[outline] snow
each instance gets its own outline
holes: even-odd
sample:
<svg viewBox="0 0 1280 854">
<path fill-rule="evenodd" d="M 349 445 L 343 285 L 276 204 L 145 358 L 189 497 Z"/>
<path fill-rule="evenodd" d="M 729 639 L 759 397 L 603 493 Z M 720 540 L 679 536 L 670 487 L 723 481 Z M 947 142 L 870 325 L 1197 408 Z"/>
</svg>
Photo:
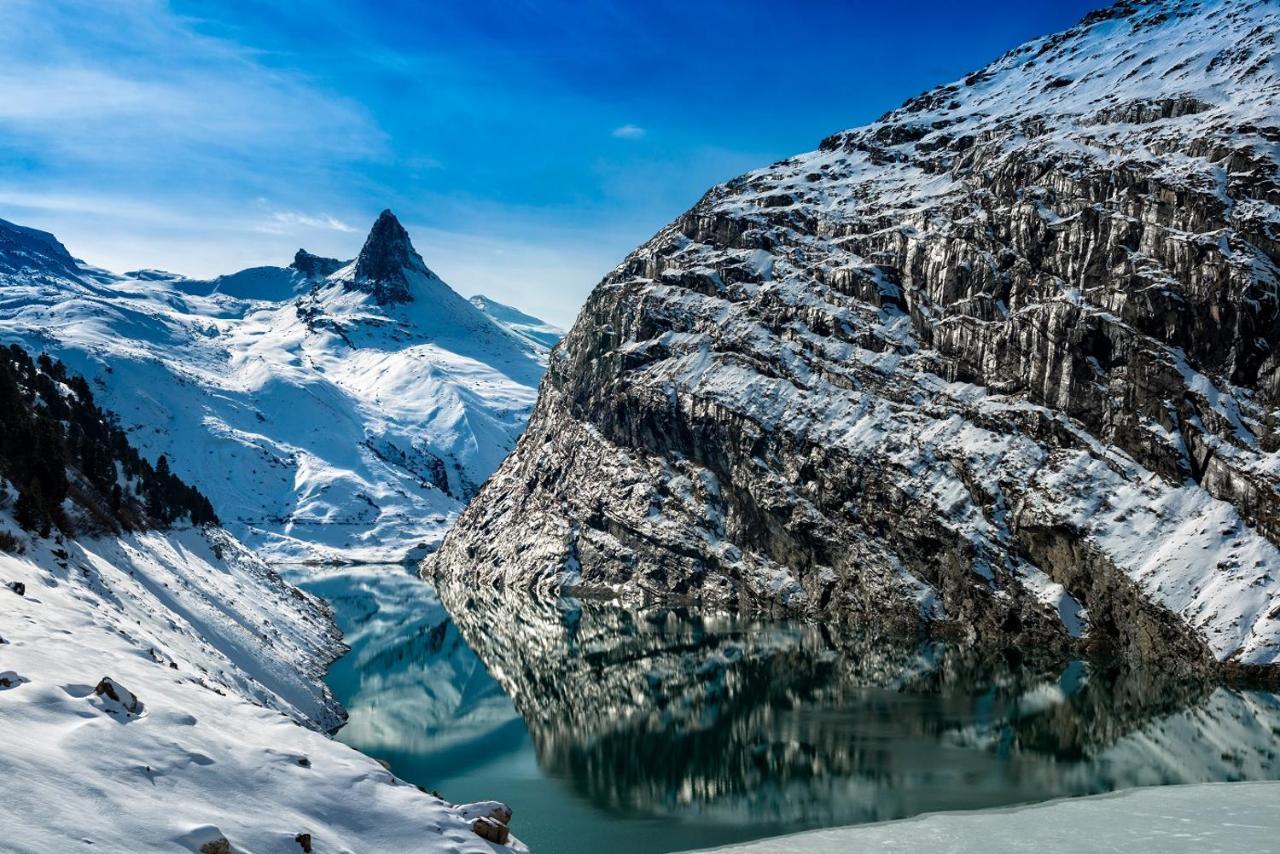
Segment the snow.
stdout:
<svg viewBox="0 0 1280 854">
<path fill-rule="evenodd" d="M 861 851 L 945 854 L 980 851 L 992 854 L 1064 854 L 1085 851 L 1123 851 L 1132 854 L 1233 854 L 1246 851 L 1261 854 L 1280 851 L 1280 782 L 1260 782 L 1159 787 L 1013 809 L 937 814 L 906 820 L 805 833 L 714 849 L 721 854 L 832 854 Z"/>
<path fill-rule="evenodd" d="M 498 302 L 483 295 L 474 295 L 469 299 L 473 305 L 497 323 L 542 347 L 551 348 L 564 336 L 564 331 L 553 325 L 524 313 L 515 308 Z"/>
<path fill-rule="evenodd" d="M 318 600 L 291 587 L 222 531 L 179 530 L 73 542 L 28 541 L 25 556 L 0 554 L 0 581 L 25 583 L 25 595 L 2 588 L 0 726 L 5 742 L 0 761 L 5 794 L 0 849 L 33 854 L 89 846 L 101 851 L 188 850 L 225 835 L 236 851 L 296 851 L 295 835 L 309 832 L 318 851 L 379 851 L 486 852 L 524 849 L 491 845 L 473 834 L 464 812 L 396 779 L 379 764 L 319 732 L 340 722 L 335 704 L 320 680 L 329 661 L 343 650 L 325 608 Z M 0 526 L 13 530 L 12 521 L 0 513 Z"/>
</svg>

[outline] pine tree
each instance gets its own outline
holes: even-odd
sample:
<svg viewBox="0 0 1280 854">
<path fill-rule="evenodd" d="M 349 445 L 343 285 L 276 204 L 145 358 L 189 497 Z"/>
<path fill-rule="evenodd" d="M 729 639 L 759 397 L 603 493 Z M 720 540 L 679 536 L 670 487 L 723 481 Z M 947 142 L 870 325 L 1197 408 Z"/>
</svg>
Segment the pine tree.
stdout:
<svg viewBox="0 0 1280 854">
<path fill-rule="evenodd" d="M 15 507 L 15 520 L 24 530 L 34 531 L 38 530 L 42 537 L 48 536 L 50 529 L 49 515 L 46 508 L 44 496 L 38 479 L 33 477 L 19 494 Z"/>
</svg>

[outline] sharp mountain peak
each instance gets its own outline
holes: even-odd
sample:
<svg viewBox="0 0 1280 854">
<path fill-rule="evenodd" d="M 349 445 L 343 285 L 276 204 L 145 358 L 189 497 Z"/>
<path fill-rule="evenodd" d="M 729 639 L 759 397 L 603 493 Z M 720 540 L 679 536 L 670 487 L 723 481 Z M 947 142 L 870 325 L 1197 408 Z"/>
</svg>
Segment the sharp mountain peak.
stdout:
<svg viewBox="0 0 1280 854">
<path fill-rule="evenodd" d="M 374 223 L 358 256 L 347 287 L 372 293 L 380 304 L 410 302 L 413 298 L 407 273 L 411 271 L 434 278 L 433 274 L 415 249 L 407 232 L 391 210 L 385 208 Z"/>
</svg>

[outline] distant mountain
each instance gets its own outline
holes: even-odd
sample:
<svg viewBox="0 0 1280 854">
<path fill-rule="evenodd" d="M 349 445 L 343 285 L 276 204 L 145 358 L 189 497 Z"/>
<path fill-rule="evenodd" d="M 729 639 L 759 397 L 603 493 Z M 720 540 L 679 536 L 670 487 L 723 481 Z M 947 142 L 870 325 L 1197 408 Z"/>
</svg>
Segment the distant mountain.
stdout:
<svg viewBox="0 0 1280 854">
<path fill-rule="evenodd" d="M 380 215 L 358 257 L 346 263 L 300 251 L 287 267 L 258 267 L 210 280 L 192 280 L 154 270 L 119 276 L 81 266 L 52 235 L 0 221 L 0 340 L 56 356 L 88 378 L 96 396 L 119 416 L 130 438 L 152 461 L 166 453 L 178 475 L 202 489 L 229 530 L 269 558 L 281 560 L 396 559 L 437 540 L 467 500 L 512 447 L 527 420 L 546 361 L 546 347 L 489 318 L 429 271 L 393 214 Z"/>
<path fill-rule="evenodd" d="M 470 302 L 494 321 L 519 335 L 547 348 L 554 347 L 564 336 L 564 331 L 546 322 L 482 295 L 475 295 L 470 298 Z"/>
<path fill-rule="evenodd" d="M 37 276 L 41 275 L 60 276 L 77 279 L 82 275 L 77 262 L 52 234 L 0 220 L 0 274 Z"/>
<path fill-rule="evenodd" d="M 926 92 L 867 126 L 835 134 L 817 148 L 722 184 L 624 261 L 597 287 L 555 355 L 527 433 L 450 533 L 428 570 L 473 586 L 607 589 L 638 601 L 664 597 L 821 616 L 831 625 L 880 625 L 1023 645 L 1101 651 L 1201 668 L 1280 669 L 1280 50 L 1280 7 L 1272 0 L 1211 2 L 1120 2 L 1068 31 L 1030 41 L 959 81 Z"/>
</svg>

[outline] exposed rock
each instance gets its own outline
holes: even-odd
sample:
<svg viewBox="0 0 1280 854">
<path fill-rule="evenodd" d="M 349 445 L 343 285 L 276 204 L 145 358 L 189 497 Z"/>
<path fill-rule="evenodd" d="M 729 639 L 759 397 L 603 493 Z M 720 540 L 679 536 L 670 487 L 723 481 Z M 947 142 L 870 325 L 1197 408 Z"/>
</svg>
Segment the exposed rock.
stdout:
<svg viewBox="0 0 1280 854">
<path fill-rule="evenodd" d="M 1280 602 L 1280 163 L 1280 72 L 1275 39 L 1280 13 L 1273 2 L 1201 4 L 1167 1 L 1121 5 L 1066 32 L 1029 42 L 964 80 L 915 98 L 870 126 L 829 136 L 817 150 L 723 184 L 625 260 L 598 286 L 553 358 L 534 416 L 514 452 L 465 511 L 425 570 L 475 585 L 613 591 L 631 601 L 667 598 L 820 617 L 831 621 L 1177 660 L 1184 666 L 1273 667 L 1280 659 L 1280 624 L 1266 617 Z"/>
<path fill-rule="evenodd" d="M 311 854 L 312 850 L 312 836 L 308 833 L 300 833 L 295 836 L 295 841 L 297 842 L 304 854 Z"/>
<path fill-rule="evenodd" d="M 508 826 L 494 819 L 487 817 L 481 817 L 472 822 L 471 826 L 474 832 L 482 838 L 493 843 L 503 845 L 508 843 L 510 839 L 510 832 Z"/>
<path fill-rule="evenodd" d="M 200 854 L 231 854 L 232 850 L 229 840 L 224 837 L 219 838 L 203 843 L 200 848 Z"/>
<path fill-rule="evenodd" d="M 408 276 L 414 273 L 434 277 L 412 245 L 407 232 L 390 210 L 384 210 L 375 222 L 356 260 L 352 276 L 346 287 L 371 293 L 380 305 L 409 302 L 413 297 Z"/>
<path fill-rule="evenodd" d="M 142 713 L 143 705 L 135 695 L 123 686 L 108 677 L 103 677 L 94 689 L 95 694 L 113 702 L 121 709 L 130 715 L 136 715 Z"/>
<path fill-rule="evenodd" d="M 317 279 L 326 277 L 335 272 L 347 263 L 339 260 L 315 255 L 300 248 L 295 255 L 293 262 L 290 266 L 308 278 Z"/>
<path fill-rule="evenodd" d="M 0 220 L 0 274 L 23 273 L 41 275 L 53 275 L 80 279 L 83 273 L 76 261 L 59 241 L 53 235 L 46 232 Z"/>
<path fill-rule="evenodd" d="M 479 818 L 490 818 L 506 825 L 511 824 L 512 810 L 508 805 L 495 801 L 484 801 L 456 806 L 457 810 L 468 820 Z"/>
<path fill-rule="evenodd" d="M 29 681 L 26 678 L 11 670 L 0 672 L 0 689 L 8 689 L 16 687 Z"/>
<path fill-rule="evenodd" d="M 7 586 L 15 593 L 20 596 L 25 596 L 26 586 L 23 582 L 14 581 Z"/>
</svg>

